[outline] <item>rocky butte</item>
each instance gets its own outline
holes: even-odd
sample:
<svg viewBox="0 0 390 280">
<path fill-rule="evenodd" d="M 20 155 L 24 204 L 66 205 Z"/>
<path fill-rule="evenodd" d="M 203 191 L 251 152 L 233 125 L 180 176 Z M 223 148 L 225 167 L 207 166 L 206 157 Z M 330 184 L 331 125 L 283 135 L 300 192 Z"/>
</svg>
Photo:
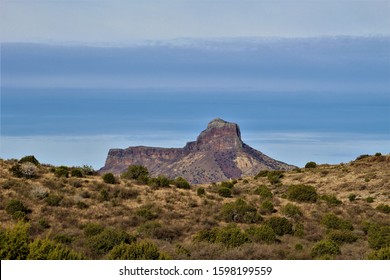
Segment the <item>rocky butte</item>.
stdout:
<svg viewBox="0 0 390 280">
<path fill-rule="evenodd" d="M 163 174 L 170 178 L 183 177 L 193 184 L 217 182 L 233 178 L 239 178 L 243 176 L 253 176 L 261 170 L 289 170 L 296 167 L 273 159 L 243 143 L 239 126 L 234 123 L 230 123 L 218 118 L 211 121 L 205 130 L 201 132 L 196 141 L 187 143 L 184 148 L 165 148 L 138 146 L 124 149 L 110 149 L 104 166 L 99 173 L 111 172 L 115 174 L 119 174 L 125 171 L 129 165 L 142 165 L 148 168 L 150 175 L 155 176 Z"/>
</svg>

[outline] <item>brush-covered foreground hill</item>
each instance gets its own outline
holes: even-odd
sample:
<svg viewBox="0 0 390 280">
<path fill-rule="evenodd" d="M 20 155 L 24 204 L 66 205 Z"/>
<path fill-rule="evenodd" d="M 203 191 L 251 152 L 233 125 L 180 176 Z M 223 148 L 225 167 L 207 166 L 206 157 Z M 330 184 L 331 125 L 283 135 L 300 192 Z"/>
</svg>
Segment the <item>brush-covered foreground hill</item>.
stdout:
<svg viewBox="0 0 390 280">
<path fill-rule="evenodd" d="M 0 258 L 43 259 L 120 259 L 281 259 L 390 259 L 390 156 L 378 154 L 374 156 L 362 156 L 350 163 L 335 165 L 321 165 L 289 171 L 262 171 L 258 175 L 214 184 L 193 185 L 188 188 L 179 188 L 172 181 L 167 184 L 155 184 L 156 180 L 148 180 L 154 184 L 143 185 L 134 180 L 128 180 L 116 177 L 116 184 L 105 183 L 102 177 L 86 167 L 78 168 L 54 167 L 35 163 L 12 160 L 0 160 Z"/>
</svg>

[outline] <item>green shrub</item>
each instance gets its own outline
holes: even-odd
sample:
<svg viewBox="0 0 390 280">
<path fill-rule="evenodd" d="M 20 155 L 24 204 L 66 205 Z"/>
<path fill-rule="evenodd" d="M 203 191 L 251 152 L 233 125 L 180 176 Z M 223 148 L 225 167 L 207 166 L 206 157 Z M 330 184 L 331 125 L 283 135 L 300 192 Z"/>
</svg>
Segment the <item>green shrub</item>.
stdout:
<svg viewBox="0 0 390 280">
<path fill-rule="evenodd" d="M 29 243 L 29 237 L 28 233 L 30 228 L 29 224 L 20 221 L 12 228 L 0 231 L 0 260 L 24 260 L 27 258 L 29 251 L 28 245 Z"/>
<path fill-rule="evenodd" d="M 376 209 L 386 214 L 390 214 L 390 207 L 389 205 L 381 204 L 377 206 Z"/>
<path fill-rule="evenodd" d="M 74 177 L 80 178 L 84 177 L 83 174 L 82 169 L 78 168 L 72 168 L 71 172 L 71 176 Z"/>
<path fill-rule="evenodd" d="M 274 210 L 274 206 L 272 202 L 268 200 L 267 200 L 263 202 L 262 203 L 260 207 L 260 210 L 262 214 L 271 214 Z"/>
<path fill-rule="evenodd" d="M 313 186 L 300 184 L 301 185 L 292 185 L 288 187 L 287 194 L 288 199 L 295 201 L 302 202 L 309 202 L 313 203 L 317 201 L 318 196 L 316 191 L 314 187 Z"/>
<path fill-rule="evenodd" d="M 280 180 L 283 176 L 283 171 L 275 170 L 271 171 L 269 171 L 267 175 L 267 178 L 272 185 L 274 185 L 280 183 Z"/>
<path fill-rule="evenodd" d="M 25 162 L 21 164 L 19 164 L 19 163 L 11 167 L 10 170 L 15 177 L 22 178 L 28 178 L 26 179 L 36 178 L 38 173 L 38 169 L 36 165 L 30 162 Z"/>
<path fill-rule="evenodd" d="M 250 242 L 250 240 L 245 232 L 242 232 L 237 226 L 233 225 L 228 225 L 223 228 L 219 228 L 215 227 L 211 229 L 207 230 L 202 230 L 196 234 L 194 240 L 197 241 L 205 241 L 211 243 L 220 243 L 227 247 L 227 248 L 238 247 L 246 243 Z"/>
<path fill-rule="evenodd" d="M 352 202 L 356 200 L 357 195 L 355 194 L 350 194 L 348 197 L 349 201 Z"/>
<path fill-rule="evenodd" d="M 200 196 L 205 195 L 205 189 L 201 187 L 200 186 L 197 190 L 197 195 Z"/>
<path fill-rule="evenodd" d="M 155 188 L 159 188 L 161 187 L 165 188 L 170 186 L 170 182 L 171 182 L 167 177 L 163 175 L 159 175 L 158 177 L 154 178 L 149 178 L 148 181 L 148 185 Z"/>
<path fill-rule="evenodd" d="M 221 213 L 222 218 L 227 222 L 246 223 L 256 223 L 261 221 L 262 217 L 257 213 L 257 209 L 253 206 L 249 204 L 242 199 L 238 199 L 234 202 L 225 204 L 222 208 Z"/>
<path fill-rule="evenodd" d="M 369 226 L 368 231 L 368 242 L 371 248 L 375 249 L 376 250 L 390 246 L 390 226 L 381 226 L 374 224 L 373 224 Z"/>
<path fill-rule="evenodd" d="M 38 223 L 41 228 L 44 229 L 50 228 L 50 224 L 44 219 L 43 218 L 39 219 Z"/>
<path fill-rule="evenodd" d="M 181 177 L 179 177 L 174 180 L 174 184 L 177 188 L 186 189 L 190 189 L 191 186 L 190 185 L 188 182 L 188 181 Z"/>
<path fill-rule="evenodd" d="M 54 172 L 57 177 L 63 177 L 67 178 L 69 175 L 69 168 L 66 166 L 61 166 L 56 168 L 55 168 Z"/>
<path fill-rule="evenodd" d="M 328 234 L 328 238 L 338 244 L 347 243 L 353 243 L 357 241 L 358 237 L 352 232 L 348 230 L 333 230 Z"/>
<path fill-rule="evenodd" d="M 140 183 L 146 184 L 148 181 L 149 176 L 149 172 L 147 168 L 141 165 L 130 165 L 127 170 L 126 172 L 122 173 L 121 177 L 124 179 L 131 179 L 135 180 Z"/>
<path fill-rule="evenodd" d="M 137 242 L 130 244 L 122 243 L 114 247 L 107 255 L 107 259 L 114 260 L 166 260 L 171 259 L 167 254 L 160 251 L 158 247 L 154 244 L 150 242 L 144 241 Z"/>
<path fill-rule="evenodd" d="M 261 177 L 267 177 L 269 170 L 263 170 L 259 171 L 255 176 L 254 179 L 257 179 Z"/>
<path fill-rule="evenodd" d="M 355 159 L 358 160 L 362 160 L 362 159 L 370 157 L 371 156 L 367 154 L 363 154 L 359 156 Z"/>
<path fill-rule="evenodd" d="M 373 203 L 374 202 L 374 198 L 372 197 L 367 197 L 366 200 L 368 203 Z"/>
<path fill-rule="evenodd" d="M 301 217 L 303 215 L 302 212 L 299 207 L 293 204 L 289 203 L 285 205 L 281 210 L 283 214 L 289 217 L 296 218 Z"/>
<path fill-rule="evenodd" d="M 238 247 L 246 243 L 250 242 L 250 241 L 247 235 L 239 228 L 234 225 L 229 225 L 225 227 L 220 229 L 217 234 L 216 238 L 216 242 L 218 243 L 222 243 L 224 245 L 228 248 Z"/>
<path fill-rule="evenodd" d="M 253 226 L 246 230 L 246 232 L 252 242 L 260 243 L 264 242 L 269 244 L 274 243 L 276 239 L 276 235 L 273 229 L 270 227 L 266 225 L 263 225 L 255 227 Z"/>
<path fill-rule="evenodd" d="M 232 196 L 232 192 L 230 188 L 222 187 L 221 186 L 218 190 L 218 194 L 222 197 L 230 197 Z"/>
<path fill-rule="evenodd" d="M 136 215 L 146 221 L 153 220 L 157 218 L 158 216 L 157 212 L 153 210 L 153 205 L 149 204 L 148 205 L 144 205 L 137 209 L 135 213 L 136 213 Z"/>
<path fill-rule="evenodd" d="M 61 201 L 63 200 L 62 196 L 57 195 L 53 194 L 49 194 L 48 197 L 45 198 L 45 202 L 50 206 L 59 206 Z"/>
<path fill-rule="evenodd" d="M 81 254 L 69 248 L 62 244 L 58 244 L 48 239 L 40 240 L 42 239 L 37 239 L 33 242 L 29 244 L 29 253 L 26 259 L 33 260 L 85 260 L 85 257 Z"/>
<path fill-rule="evenodd" d="M 301 223 L 296 223 L 294 227 L 294 236 L 301 237 L 303 237 L 305 233 L 305 229 L 303 224 Z"/>
<path fill-rule="evenodd" d="M 39 161 L 34 157 L 36 156 L 30 155 L 28 156 L 26 156 L 20 159 L 19 162 L 20 164 L 29 162 L 30 163 L 34 164 L 36 166 L 40 165 Z"/>
<path fill-rule="evenodd" d="M 15 219 L 22 214 L 26 215 L 27 214 L 31 212 L 31 210 L 26 207 L 21 201 L 12 199 L 13 200 L 8 201 L 8 202 L 5 209 L 7 213 L 14 217 Z"/>
<path fill-rule="evenodd" d="M 98 255 L 102 255 L 108 253 L 113 247 L 122 243 L 130 243 L 135 242 L 135 238 L 124 231 L 110 228 L 107 228 L 95 235 L 89 237 L 87 241 L 87 245 L 94 254 Z"/>
<path fill-rule="evenodd" d="M 311 161 L 307 163 L 306 162 L 305 168 L 316 168 L 317 166 L 317 164 L 315 162 Z"/>
<path fill-rule="evenodd" d="M 232 189 L 234 186 L 235 185 L 233 181 L 223 181 L 225 182 L 221 182 L 220 186 L 221 188 L 225 188 Z"/>
<path fill-rule="evenodd" d="M 329 256 L 333 256 L 341 254 L 341 252 L 338 244 L 332 241 L 328 240 L 323 240 L 318 242 L 312 247 L 311 254 L 312 258 L 321 258 Z"/>
<path fill-rule="evenodd" d="M 270 198 L 274 195 L 272 193 L 267 186 L 263 185 L 261 185 L 255 189 L 255 194 L 257 194 L 261 196 L 263 198 Z"/>
<path fill-rule="evenodd" d="M 344 230 L 353 230 L 353 226 L 351 222 L 344 220 L 343 219 L 338 217 L 333 213 L 328 213 L 322 218 L 321 223 L 324 225 L 329 229 Z"/>
<path fill-rule="evenodd" d="M 390 246 L 386 247 L 384 247 L 378 250 L 373 252 L 368 255 L 367 259 L 372 260 L 390 260 Z"/>
<path fill-rule="evenodd" d="M 86 237 L 89 237 L 97 235 L 103 231 L 105 227 L 100 224 L 94 223 L 89 223 L 84 226 L 83 230 Z"/>
<path fill-rule="evenodd" d="M 275 234 L 281 236 L 287 234 L 293 234 L 293 226 L 291 222 L 287 219 L 283 217 L 272 217 L 266 221 L 265 224 L 266 225 L 270 227 L 274 230 Z"/>
<path fill-rule="evenodd" d="M 108 184 L 116 184 L 116 179 L 113 173 L 106 173 L 102 175 L 103 181 Z"/>
<path fill-rule="evenodd" d="M 342 204 L 342 200 L 341 202 L 335 195 L 330 195 L 324 194 L 326 195 L 322 195 L 321 194 L 320 199 L 325 201 L 328 205 L 335 206 Z"/>
</svg>

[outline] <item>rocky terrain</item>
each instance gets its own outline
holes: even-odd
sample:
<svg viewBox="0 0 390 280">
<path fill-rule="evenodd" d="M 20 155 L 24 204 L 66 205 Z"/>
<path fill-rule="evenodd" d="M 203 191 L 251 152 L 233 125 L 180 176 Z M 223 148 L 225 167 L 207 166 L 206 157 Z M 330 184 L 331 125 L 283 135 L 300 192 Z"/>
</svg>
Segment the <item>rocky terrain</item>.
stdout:
<svg viewBox="0 0 390 280">
<path fill-rule="evenodd" d="M 108 154 L 105 165 L 99 172 L 104 173 L 111 172 L 115 174 L 119 174 L 126 170 L 129 165 L 142 165 L 148 168 L 151 175 L 155 176 L 163 174 L 171 178 L 183 177 L 193 184 L 216 182 L 234 178 L 239 178 L 243 176 L 253 176 L 261 170 L 290 170 L 295 167 L 271 158 L 243 143 L 239 126 L 237 124 L 227 122 L 221 119 L 214 119 L 208 124 L 207 129 L 200 133 L 196 141 L 187 143 L 184 148 L 162 148 L 138 146 L 125 149 L 111 149 Z"/>
</svg>

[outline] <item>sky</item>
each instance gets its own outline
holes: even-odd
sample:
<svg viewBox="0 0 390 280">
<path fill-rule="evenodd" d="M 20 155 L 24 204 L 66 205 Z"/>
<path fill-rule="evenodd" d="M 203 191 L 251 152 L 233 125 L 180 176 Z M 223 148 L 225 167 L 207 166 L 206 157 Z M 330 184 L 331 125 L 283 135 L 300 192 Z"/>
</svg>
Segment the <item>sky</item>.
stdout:
<svg viewBox="0 0 390 280">
<path fill-rule="evenodd" d="M 1 0 L 0 12 L 1 36 L 2 42 L 85 42 L 83 43 L 100 42 L 122 43 L 137 40 L 161 40 L 186 37 L 195 38 L 228 37 L 301 37 L 347 35 L 357 36 L 368 35 L 390 35 L 390 1 L 386 0 L 284 0 L 263 1 L 259 0 L 142 0 Z"/>
<path fill-rule="evenodd" d="M 18 158 L 32 153 L 42 162 L 58 165 L 91 165 L 95 168 L 102 168 L 108 149 L 140 145 L 171 147 L 183 147 L 187 141 L 193 141 L 212 119 L 218 117 L 240 124 L 244 142 L 276 159 L 300 166 L 311 160 L 321 163 L 347 162 L 364 153 L 390 152 L 390 1 L 327 1 L 317 0 L 295 1 L 211 1 L 176 1 L 62 0 L 12 1 L 0 0 L 1 112 L 0 158 Z"/>
</svg>

